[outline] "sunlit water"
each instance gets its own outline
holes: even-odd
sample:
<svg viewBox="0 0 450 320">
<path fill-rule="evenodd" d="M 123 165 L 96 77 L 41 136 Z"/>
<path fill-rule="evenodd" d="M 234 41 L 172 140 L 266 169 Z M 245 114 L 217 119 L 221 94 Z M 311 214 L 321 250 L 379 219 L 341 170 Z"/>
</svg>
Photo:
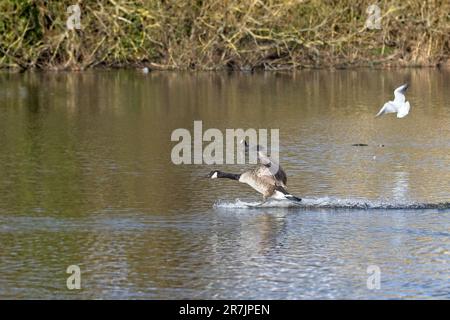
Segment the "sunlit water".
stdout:
<svg viewBox="0 0 450 320">
<path fill-rule="evenodd" d="M 0 298 L 114 298 L 161 299 L 218 298 L 283 299 L 320 298 L 450 298 L 450 71 L 410 70 L 307 71 L 288 74 L 151 73 L 146 75 L 132 71 L 24 74 L 0 74 Z M 202 120 L 204 129 L 249 128 L 280 129 L 280 161 L 287 173 L 289 191 L 305 199 L 301 205 L 270 202 L 258 207 L 261 197 L 249 187 L 232 181 L 205 179 L 213 168 L 239 173 L 249 166 L 174 165 L 171 161 L 171 132 L 177 128 L 193 129 L 193 120 Z M 412 106 L 411 114 L 400 120 L 393 115 L 373 118 L 383 103 L 392 98 L 393 90 L 407 79 L 412 84 L 406 95 Z M 81 269 L 81 290 L 67 290 L 68 265 L 78 265 Z M 369 265 L 380 268 L 380 289 L 372 290 L 367 287 Z M 368 147 L 353 147 L 354 143 L 366 143 Z"/>
</svg>

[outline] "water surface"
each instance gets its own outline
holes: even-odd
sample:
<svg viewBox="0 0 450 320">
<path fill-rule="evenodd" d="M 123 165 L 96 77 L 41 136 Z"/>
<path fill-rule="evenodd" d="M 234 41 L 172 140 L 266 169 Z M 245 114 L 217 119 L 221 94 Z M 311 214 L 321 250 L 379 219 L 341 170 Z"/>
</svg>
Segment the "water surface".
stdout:
<svg viewBox="0 0 450 320">
<path fill-rule="evenodd" d="M 395 70 L 309 71 L 293 73 L 232 74 L 220 73 L 153 73 L 146 75 L 131 71 L 0 74 L 0 297 L 9 299 L 24 298 L 127 298 L 150 299 L 229 298 L 274 299 L 329 298 L 450 298 L 450 90 L 450 72 L 424 69 Z M 303 207 L 278 207 L 246 208 L 242 204 L 260 202 L 260 196 L 247 186 L 228 181 L 209 180 L 203 177 L 213 168 L 239 173 L 249 166 L 235 165 L 219 166 L 197 165 L 176 166 L 171 161 L 171 132 L 178 128 L 193 129 L 193 120 L 202 120 L 204 128 L 255 128 L 280 129 L 280 161 L 287 173 L 289 191 L 305 199 Z M 392 98 L 393 89 L 406 80 L 412 84 L 406 95 L 412 106 L 411 114 L 400 120 L 391 114 L 375 120 L 375 115 L 384 102 Z M 83 289 L 71 291 L 66 288 L 66 267 L 74 264 L 81 267 Z M 381 271 L 381 289 L 367 289 L 367 267 L 377 265 Z M 353 143 L 366 143 L 368 147 L 352 147 Z"/>
</svg>

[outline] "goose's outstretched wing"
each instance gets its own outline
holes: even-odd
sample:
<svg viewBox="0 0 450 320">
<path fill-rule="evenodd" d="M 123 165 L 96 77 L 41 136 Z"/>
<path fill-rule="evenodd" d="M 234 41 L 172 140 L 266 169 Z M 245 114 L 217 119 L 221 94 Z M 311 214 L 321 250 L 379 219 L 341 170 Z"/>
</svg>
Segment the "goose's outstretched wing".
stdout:
<svg viewBox="0 0 450 320">
<path fill-rule="evenodd" d="M 267 156 L 267 155 L 260 151 L 259 153 L 258 151 L 258 158 L 261 164 L 268 168 L 272 175 L 274 175 L 277 180 L 282 181 L 283 185 L 287 185 L 287 178 L 286 174 L 279 164 L 274 161 Z"/>
<path fill-rule="evenodd" d="M 258 160 L 267 170 L 264 170 L 264 175 L 272 176 L 276 179 L 281 182 L 283 186 L 287 186 L 287 178 L 286 174 L 279 164 L 274 161 L 269 157 L 265 153 L 260 145 L 256 145 L 256 149 Z M 247 141 L 242 139 L 241 143 L 243 143 L 247 152 L 251 149 Z M 255 151 L 254 149 L 251 151 Z"/>
</svg>

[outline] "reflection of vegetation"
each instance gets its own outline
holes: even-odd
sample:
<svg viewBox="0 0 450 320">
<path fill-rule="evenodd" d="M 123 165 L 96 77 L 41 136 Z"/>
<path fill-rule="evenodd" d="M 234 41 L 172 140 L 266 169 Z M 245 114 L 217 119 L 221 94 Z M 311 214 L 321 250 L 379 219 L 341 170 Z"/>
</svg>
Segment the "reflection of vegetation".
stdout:
<svg viewBox="0 0 450 320">
<path fill-rule="evenodd" d="M 264 1 L 221 0 L 197 1 L 182 0 L 174 1 L 152 0 L 148 1 L 100 0 L 80 3 L 82 15 L 82 30 L 70 31 L 66 30 L 67 8 L 74 1 L 14 0 L 5 0 L 0 3 L 0 67 L 19 66 L 23 68 L 83 69 L 95 66 L 117 66 L 147 64 L 155 68 L 196 69 L 220 69 L 224 68 L 245 69 L 261 68 L 270 69 L 326 66 L 333 65 L 343 66 L 376 64 L 421 65 L 437 64 L 448 59 L 450 52 L 448 41 L 450 3 L 446 1 L 424 1 L 408 0 L 384 1 L 379 4 L 382 16 L 381 30 L 363 30 L 367 16 L 366 9 L 373 1 L 350 1 L 286 0 Z"/>
<path fill-rule="evenodd" d="M 0 142 L 2 149 L 0 156 L 0 212 L 43 215 L 78 216 L 110 208 L 173 208 L 183 204 L 173 200 L 178 196 L 160 197 L 171 192 L 182 195 L 183 185 L 165 182 L 168 176 L 175 182 L 178 176 L 169 165 L 171 144 L 167 143 L 172 127 L 161 125 L 161 119 L 166 118 L 175 110 L 172 102 L 173 91 L 168 91 L 177 75 L 163 77 L 153 73 L 144 78 L 139 74 L 121 71 L 120 72 L 48 73 L 0 73 L 0 82 L 8 84 L 0 93 Z M 184 115 L 175 121 L 182 121 Z"/>
</svg>

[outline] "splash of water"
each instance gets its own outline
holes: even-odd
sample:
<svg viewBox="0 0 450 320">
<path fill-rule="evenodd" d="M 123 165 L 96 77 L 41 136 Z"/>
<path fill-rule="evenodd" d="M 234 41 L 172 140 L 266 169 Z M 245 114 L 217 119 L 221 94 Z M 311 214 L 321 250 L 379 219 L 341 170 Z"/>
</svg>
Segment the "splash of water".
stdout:
<svg viewBox="0 0 450 320">
<path fill-rule="evenodd" d="M 259 208 L 301 208 L 312 209 L 316 208 L 341 209 L 411 209 L 450 209 L 450 202 L 432 203 L 406 202 L 389 202 L 360 199 L 343 199 L 328 197 L 324 197 L 320 198 L 303 199 L 301 203 L 297 203 L 286 200 L 270 200 L 264 203 L 253 201 L 245 201 L 238 199 L 234 201 L 218 201 L 212 206 L 215 208 L 236 209 Z"/>
</svg>

